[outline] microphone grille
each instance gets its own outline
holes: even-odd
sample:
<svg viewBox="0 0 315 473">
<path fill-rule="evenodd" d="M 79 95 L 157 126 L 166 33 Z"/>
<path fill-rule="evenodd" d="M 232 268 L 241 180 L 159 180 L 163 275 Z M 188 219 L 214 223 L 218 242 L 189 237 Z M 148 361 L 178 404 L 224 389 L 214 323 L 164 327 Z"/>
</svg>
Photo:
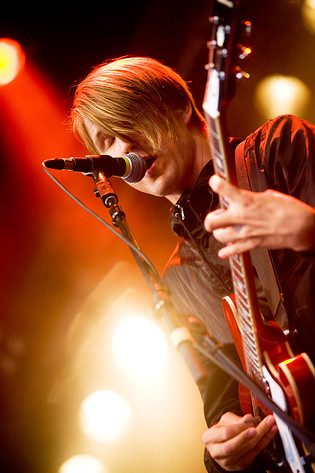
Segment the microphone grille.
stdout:
<svg viewBox="0 0 315 473">
<path fill-rule="evenodd" d="M 126 182 L 133 183 L 139 182 L 144 176 L 147 169 L 146 162 L 142 157 L 134 153 L 129 153 L 125 156 L 130 160 L 130 169 L 129 175 L 123 178 Z"/>
</svg>

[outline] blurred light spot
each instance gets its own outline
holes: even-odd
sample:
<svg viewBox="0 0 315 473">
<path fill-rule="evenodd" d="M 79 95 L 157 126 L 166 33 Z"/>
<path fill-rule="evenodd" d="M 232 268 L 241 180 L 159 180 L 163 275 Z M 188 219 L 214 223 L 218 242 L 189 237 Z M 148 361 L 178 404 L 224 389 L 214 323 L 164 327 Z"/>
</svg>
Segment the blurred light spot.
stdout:
<svg viewBox="0 0 315 473">
<path fill-rule="evenodd" d="M 72 457 L 62 464 L 59 470 L 59 473 L 107 473 L 107 470 L 101 461 L 91 455 L 82 454 Z"/>
<path fill-rule="evenodd" d="M 304 3 L 303 3 L 301 12 L 302 16 L 305 26 L 308 30 L 310 32 L 315 35 L 315 0 L 304 0 Z"/>
<path fill-rule="evenodd" d="M 310 91 L 306 84 L 295 76 L 272 75 L 266 77 L 259 82 L 256 89 L 256 104 L 259 110 L 261 111 L 269 118 L 282 114 L 290 113 L 298 115 L 303 112 L 310 99 Z"/>
<path fill-rule="evenodd" d="M 116 441 L 126 429 L 128 425 L 130 417 L 130 408 L 124 399 L 119 395 L 116 392 L 108 390 L 109 391 L 98 391 L 93 393 L 85 398 L 81 405 L 80 414 L 80 424 L 84 433 L 90 437 L 102 443 L 111 443 Z"/>
<path fill-rule="evenodd" d="M 161 329 L 154 323 L 147 319 L 133 316 L 122 320 L 115 333 L 113 339 L 113 351 L 115 356 L 118 361 L 126 370 L 130 374 L 139 378 L 150 378 L 155 377 L 157 373 L 162 367 L 166 359 L 166 341 L 165 336 Z"/>
<path fill-rule="evenodd" d="M 19 43 L 13 39 L 5 38 L 0 38 L 0 85 L 4 85 L 9 83 L 13 81 L 19 73 L 23 67 L 25 60 L 25 56 L 23 51 Z"/>
</svg>

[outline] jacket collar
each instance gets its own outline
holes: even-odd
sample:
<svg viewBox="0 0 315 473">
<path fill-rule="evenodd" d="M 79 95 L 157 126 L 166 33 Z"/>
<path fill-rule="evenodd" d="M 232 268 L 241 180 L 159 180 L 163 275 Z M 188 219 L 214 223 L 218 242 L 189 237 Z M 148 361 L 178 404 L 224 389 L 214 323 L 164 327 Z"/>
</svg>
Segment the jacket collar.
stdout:
<svg viewBox="0 0 315 473">
<path fill-rule="evenodd" d="M 218 197 L 211 189 L 208 183 L 210 176 L 214 173 L 213 162 L 209 161 L 202 170 L 193 189 L 186 189 L 171 210 L 170 217 L 170 224 L 173 231 L 181 237 L 187 237 L 192 235 L 196 237 L 205 232 L 203 225 L 204 218 L 208 212 L 218 207 Z"/>
</svg>

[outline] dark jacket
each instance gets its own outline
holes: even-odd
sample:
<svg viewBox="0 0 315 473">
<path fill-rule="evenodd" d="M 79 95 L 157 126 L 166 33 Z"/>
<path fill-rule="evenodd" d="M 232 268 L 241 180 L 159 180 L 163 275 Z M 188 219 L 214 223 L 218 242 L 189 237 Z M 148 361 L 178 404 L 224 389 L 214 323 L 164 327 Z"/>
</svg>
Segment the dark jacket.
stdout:
<svg viewBox="0 0 315 473">
<path fill-rule="evenodd" d="M 220 245 L 211 234 L 204 231 L 203 222 L 205 215 L 218 207 L 218 198 L 208 186 L 208 180 L 214 170 L 210 161 L 203 170 L 194 188 L 185 192 L 171 211 L 170 221 L 172 228 L 181 238 L 165 269 L 164 282 L 170 289 L 175 306 L 181 313 L 194 315 L 202 320 L 210 334 L 226 345 L 226 350 L 237 357 L 222 309 L 222 298 L 233 292 L 228 261 L 220 259 L 217 255 Z M 237 146 L 236 153 L 244 159 L 253 191 L 262 191 L 267 187 L 293 196 L 315 208 L 315 127 L 309 123 L 287 114 L 269 121 Z M 295 330 L 295 337 L 292 343 L 296 352 L 306 351 L 315 365 L 315 303 L 311 292 L 315 290 L 315 254 L 298 253 L 288 249 L 273 251 L 272 256 L 284 296 L 285 306 L 287 310 L 289 327 Z M 201 389 L 206 419 L 209 426 L 217 422 L 225 411 L 232 411 L 240 415 L 237 383 L 215 366 L 208 362 L 210 382 Z M 256 277 L 256 286 L 264 316 L 268 318 L 272 316 L 268 308 L 259 279 Z M 215 465 L 208 459 L 207 471 L 217 471 Z M 257 465 L 247 471 L 259 471 Z"/>
</svg>

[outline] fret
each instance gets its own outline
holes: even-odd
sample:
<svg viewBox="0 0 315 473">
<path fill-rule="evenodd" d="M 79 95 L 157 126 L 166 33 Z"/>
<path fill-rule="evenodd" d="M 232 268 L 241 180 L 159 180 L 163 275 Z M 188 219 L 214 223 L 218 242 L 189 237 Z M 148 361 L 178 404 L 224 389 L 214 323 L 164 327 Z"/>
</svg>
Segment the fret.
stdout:
<svg viewBox="0 0 315 473">
<path fill-rule="evenodd" d="M 250 318 L 250 307 L 245 297 L 243 297 L 243 294 L 240 298 L 238 293 L 236 293 L 237 304 L 241 305 L 240 306 L 240 310 L 242 310 L 242 315 L 245 315 L 245 318 L 247 318 L 249 322 Z"/>
<path fill-rule="evenodd" d="M 226 179 L 228 178 L 225 156 L 224 150 L 222 146 L 222 142 L 223 142 L 219 118 L 213 118 L 209 115 L 208 119 L 210 123 L 209 129 L 210 137 L 210 143 L 213 156 L 214 164 L 216 172 Z"/>
<path fill-rule="evenodd" d="M 247 333 L 250 331 L 252 331 L 254 333 L 255 333 L 254 326 L 253 328 L 252 322 L 250 316 L 247 311 L 245 316 L 242 315 L 244 314 L 241 314 L 242 320 L 241 322 L 245 333 Z M 240 311 L 242 311 L 242 309 L 240 306 Z"/>
<path fill-rule="evenodd" d="M 260 364 L 258 360 L 254 359 L 254 353 L 252 352 L 247 352 L 246 355 L 246 366 L 247 372 L 259 382 L 261 383 L 263 379 L 263 376 Z"/>
<path fill-rule="evenodd" d="M 243 294 L 247 299 L 248 292 L 247 294 L 247 289 L 246 282 L 234 276 L 233 278 L 234 288 L 236 293 L 239 294 L 237 293 Z"/>
<path fill-rule="evenodd" d="M 244 265 L 234 259 L 232 259 L 231 263 L 231 268 L 234 274 L 236 274 L 240 277 L 238 278 L 241 279 L 244 281 L 246 281 L 246 277 L 244 267 Z"/>
<path fill-rule="evenodd" d="M 250 345 L 246 345 L 246 350 L 249 355 L 248 358 L 248 363 L 254 367 L 256 372 L 260 372 L 260 367 L 261 367 L 259 358 L 257 356 L 255 349 Z"/>
<path fill-rule="evenodd" d="M 243 280 L 245 277 L 244 272 L 244 267 L 238 264 L 234 264 L 236 263 L 232 260 L 231 268 L 234 273 L 240 275 Z"/>
<path fill-rule="evenodd" d="M 244 263 L 243 259 L 241 256 L 243 255 L 236 254 L 231 257 L 231 261 L 234 267 L 235 266 L 243 275 L 244 273 L 245 266 Z"/>
<path fill-rule="evenodd" d="M 247 327 L 243 326 L 242 334 L 247 344 L 251 344 L 255 349 L 256 345 L 256 337 L 255 333 L 251 330 L 251 327 Z"/>
<path fill-rule="evenodd" d="M 247 363 L 255 367 L 255 372 L 260 373 L 261 373 L 261 365 L 260 360 L 258 356 L 256 351 L 256 347 L 246 343 L 246 337 L 244 340 L 244 346 L 247 356 Z"/>
<path fill-rule="evenodd" d="M 252 348 L 255 352 L 257 351 L 256 348 L 256 336 L 254 333 L 250 333 L 249 329 L 248 331 L 244 330 L 243 333 L 245 341 L 246 339 L 246 344 Z M 258 360 L 258 356 L 257 354 L 257 358 Z"/>
<path fill-rule="evenodd" d="M 215 159 L 215 160 L 217 171 L 219 170 L 220 171 L 216 173 L 220 174 L 224 177 L 225 176 L 224 173 L 224 167 L 223 162 L 222 160 L 218 160 L 216 156 Z"/>
<path fill-rule="evenodd" d="M 246 340 L 250 342 L 250 346 L 255 348 L 256 344 L 256 339 L 255 334 L 254 334 L 249 331 L 245 331 L 244 334 L 244 338 L 245 336 Z"/>
<path fill-rule="evenodd" d="M 247 290 L 246 283 L 244 280 L 239 278 L 238 275 L 234 275 L 233 277 L 233 281 L 236 286 L 236 293 L 238 289 L 238 291 L 244 294 L 247 294 Z"/>
<path fill-rule="evenodd" d="M 256 360 L 259 360 L 259 358 L 256 352 L 256 342 L 255 338 L 251 338 L 248 334 L 249 333 L 244 332 L 244 341 L 246 345 L 246 348 L 253 351 L 254 355 L 254 357 L 252 357 Z"/>
<path fill-rule="evenodd" d="M 220 152 L 220 148 L 219 141 L 220 137 L 218 133 L 214 132 L 211 132 L 211 143 L 214 149 L 217 150 L 218 154 L 222 154 Z"/>
</svg>

